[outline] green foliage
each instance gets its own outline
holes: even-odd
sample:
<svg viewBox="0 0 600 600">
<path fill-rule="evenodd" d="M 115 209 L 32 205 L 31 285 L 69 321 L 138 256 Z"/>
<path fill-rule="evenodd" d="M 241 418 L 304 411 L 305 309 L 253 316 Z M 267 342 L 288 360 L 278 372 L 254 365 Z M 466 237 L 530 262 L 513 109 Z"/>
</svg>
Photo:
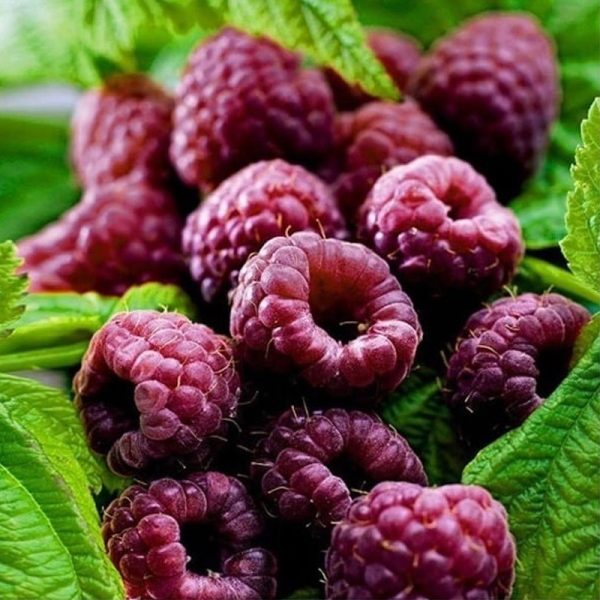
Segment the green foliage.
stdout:
<svg viewBox="0 0 600 600">
<path fill-rule="evenodd" d="M 92 335 L 116 312 L 141 309 L 168 310 L 179 312 L 193 318 L 195 314 L 195 309 L 189 297 L 177 286 L 154 283 L 131 287 L 122 298 L 101 296 L 92 292 L 84 294 L 70 293 L 49 293 L 31 294 L 26 297 L 26 310 L 15 324 L 15 330 L 9 338 L 0 341 L 0 371 L 8 372 L 17 370 L 37 368 L 62 368 L 77 365 L 86 350 Z"/>
<path fill-rule="evenodd" d="M 575 163 L 572 168 L 572 174 L 574 185 L 567 197 L 567 209 L 566 220 L 567 234 L 561 243 L 562 250 L 574 274 L 592 290 L 600 291 L 600 98 L 596 98 L 590 109 L 588 117 L 581 126 L 582 145 L 578 147 L 575 156 Z"/>
<path fill-rule="evenodd" d="M 466 459 L 453 427 L 449 410 L 442 400 L 440 383 L 434 372 L 427 369 L 422 369 L 414 372 L 388 400 L 381 411 L 382 418 L 396 429 L 406 439 L 422 461 L 431 484 L 441 484 L 459 481 L 461 472 Z"/>
<path fill-rule="evenodd" d="M 0 243 L 0 340 L 11 332 L 11 328 L 20 316 L 24 310 L 23 300 L 27 284 L 27 279 L 23 276 L 17 275 L 16 271 L 20 265 L 21 261 L 16 254 L 16 247 L 10 241 Z"/>
<path fill-rule="evenodd" d="M 85 446 L 71 403 L 58 392 L 29 380 L 0 375 L 0 492 L 2 503 L 0 510 L 0 596 L 7 598 L 91 598 L 112 600 L 123 596 L 120 579 L 104 553 L 96 509 L 89 489 L 89 476 L 93 471 L 93 463 Z"/>
<path fill-rule="evenodd" d="M 0 240 L 11 239 L 16 240 L 37 231 L 44 225 L 56 219 L 77 200 L 79 193 L 70 174 L 67 162 L 67 146 L 68 124 L 66 119 L 52 119 L 28 116 L 0 115 Z"/>
<path fill-rule="evenodd" d="M 483 485 L 507 508 L 512 532 L 516 538 L 518 553 L 516 585 L 513 596 L 516 600 L 523 598 L 597 598 L 599 594 L 598 567 L 600 556 L 600 471 L 597 466 L 600 453 L 600 429 L 597 424 L 600 411 L 600 338 L 596 338 L 593 344 L 569 375 L 546 402 L 533 413 L 521 427 L 507 434 L 480 452 L 466 468 L 463 477 L 463 483 Z"/>
</svg>

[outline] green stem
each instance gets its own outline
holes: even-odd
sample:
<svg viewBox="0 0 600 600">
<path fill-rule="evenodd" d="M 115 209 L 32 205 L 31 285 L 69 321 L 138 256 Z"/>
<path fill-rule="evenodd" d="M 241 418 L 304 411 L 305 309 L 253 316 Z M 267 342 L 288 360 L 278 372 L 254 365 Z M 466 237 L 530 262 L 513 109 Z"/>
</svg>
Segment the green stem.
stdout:
<svg viewBox="0 0 600 600">
<path fill-rule="evenodd" d="M 0 356 L 0 372 L 9 372 L 23 370 L 63 368 L 78 365 L 90 342 L 86 341 L 68 345 L 21 352 Z"/>
<path fill-rule="evenodd" d="M 521 265 L 521 270 L 536 277 L 547 286 L 551 286 L 556 289 L 578 297 L 591 303 L 600 305 L 600 293 L 593 290 L 584 284 L 570 272 L 538 258 L 527 256 Z"/>
</svg>

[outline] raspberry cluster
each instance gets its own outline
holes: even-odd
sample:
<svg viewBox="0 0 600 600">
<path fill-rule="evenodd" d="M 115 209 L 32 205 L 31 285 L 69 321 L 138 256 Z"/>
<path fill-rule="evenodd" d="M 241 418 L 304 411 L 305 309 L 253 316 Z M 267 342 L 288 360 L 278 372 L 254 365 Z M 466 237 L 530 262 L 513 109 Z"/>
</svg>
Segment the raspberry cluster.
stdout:
<svg viewBox="0 0 600 600">
<path fill-rule="evenodd" d="M 326 559 L 327 599 L 338 600 L 355 598 L 366 599 L 411 598 L 443 599 L 466 598 L 509 598 L 514 577 L 515 545 L 508 529 L 506 510 L 479 486 L 448 485 L 437 488 L 423 488 L 412 483 L 386 482 L 374 487 L 368 495 L 355 501 L 347 515 L 333 530 L 331 544 Z"/>
<path fill-rule="evenodd" d="M 496 200 L 509 198 L 535 169 L 545 146 L 558 95 L 553 47 L 534 21 L 524 16 L 494 14 L 473 20 L 422 57 L 414 41 L 391 32 L 371 32 L 369 44 L 397 86 L 413 95 L 397 103 L 378 101 L 329 70 L 304 67 L 302 57 L 265 38 L 226 28 L 202 41 L 191 53 L 173 99 L 144 75 L 120 75 L 84 95 L 73 119 L 72 161 L 84 191 L 82 201 L 55 224 L 19 244 L 32 290 L 122 293 L 132 284 L 155 281 L 187 286 L 204 320 L 226 312 L 231 339 L 175 313 L 136 310 L 115 315 L 95 334 L 74 380 L 75 403 L 90 445 L 117 475 L 134 476 L 138 482 L 111 503 L 104 516 L 103 538 L 131 598 L 182 600 L 254 600 L 274 598 L 282 578 L 271 552 L 281 531 L 292 550 L 299 529 L 308 537 L 306 565 L 315 566 L 328 533 L 332 532 L 325 566 L 328 598 L 472 599 L 509 597 L 514 576 L 515 548 L 502 507 L 482 488 L 454 485 L 428 489 L 423 463 L 401 434 L 412 435 L 409 421 L 399 434 L 369 410 L 394 391 L 396 402 L 410 401 L 399 387 L 417 362 L 442 370 L 420 346 L 424 327 L 427 350 L 441 351 L 440 332 L 430 314 L 450 323 L 496 294 L 512 279 L 524 250 L 517 218 Z M 470 317 L 448 364 L 444 393 L 466 443 L 475 448 L 522 422 L 566 375 L 576 337 L 590 316 L 584 308 L 554 293 L 500 299 Z M 193 194 L 196 206 L 183 224 L 183 200 Z M 254 403 L 241 409 L 242 389 L 257 391 Z M 262 513 L 274 514 L 263 529 Z M 248 477 L 249 490 L 236 478 Z M 285 580 L 278 594 L 288 596 Z"/>
<path fill-rule="evenodd" d="M 556 115 L 560 95 L 555 54 L 553 44 L 533 17 L 522 14 L 492 14 L 470 20 L 455 32 L 437 43 L 429 54 L 425 56 L 415 70 L 408 87 L 410 92 L 452 138 L 458 155 L 467 160 L 488 179 L 504 200 L 516 195 L 526 180 L 536 169 L 547 143 L 550 127 Z"/>
<path fill-rule="evenodd" d="M 554 389 L 566 375 L 576 339 L 591 316 L 585 308 L 557 294 L 538 295 L 529 293 L 511 298 L 503 298 L 472 315 L 467 322 L 448 365 L 446 399 L 460 423 L 464 438 L 475 447 L 481 446 L 521 423 Z"/>
<path fill-rule="evenodd" d="M 83 422 L 92 450 L 106 456 L 112 470 L 120 474 L 142 476 L 147 473 L 172 468 L 176 465 L 191 466 L 207 464 L 216 443 L 227 431 L 227 420 L 235 416 L 240 392 L 240 384 L 229 341 L 203 325 L 191 323 L 186 317 L 172 313 L 159 313 L 155 311 L 133 311 L 116 315 L 94 336 L 74 381 L 75 401 Z"/>
<path fill-rule="evenodd" d="M 278 515 L 287 520 L 327 527 L 343 518 L 347 512 L 352 498 L 348 482 L 353 480 L 364 485 L 386 480 L 407 481 L 425 485 L 427 481 L 421 462 L 404 439 L 374 415 L 363 412 L 334 409 L 308 414 L 293 406 L 280 416 L 266 438 L 259 443 L 252 465 L 252 475 L 260 480 L 262 492 L 266 500 L 275 505 Z M 337 467 L 344 459 L 347 463 L 339 473 Z"/>
<path fill-rule="evenodd" d="M 320 72 L 300 69 L 301 57 L 286 50 L 265 38 L 255 38 L 227 27 L 210 39 L 200 44 L 191 56 L 177 89 L 173 132 L 171 142 L 171 158 L 181 178 L 188 184 L 210 190 L 227 177 L 246 165 L 259 160 L 279 157 L 301 164 L 314 164 L 330 150 L 333 137 L 333 103 L 331 94 Z"/>
<path fill-rule="evenodd" d="M 204 300 L 210 302 L 226 294 L 237 282 L 239 271 L 249 256 L 271 238 L 297 231 L 317 231 L 328 237 L 341 238 L 346 237 L 345 225 L 333 198 L 324 183 L 301 167 L 277 159 L 255 163 L 243 169 L 223 182 L 188 218 L 183 234 L 183 249 L 189 264 L 191 273 L 198 286 Z"/>
<path fill-rule="evenodd" d="M 362 245 L 322 237 L 313 233 L 297 233 L 287 237 L 277 237 L 265 244 L 256 256 L 249 259 L 240 272 L 239 284 L 234 293 L 231 315 L 231 332 L 238 345 L 240 355 L 249 365 L 278 372 L 295 374 L 313 388 L 338 396 L 353 396 L 354 400 L 376 398 L 393 389 L 406 377 L 412 365 L 421 336 L 421 329 L 411 302 L 382 259 Z"/>
<path fill-rule="evenodd" d="M 111 559 L 123 577 L 129 598 L 212 600 L 228 598 L 239 600 L 266 600 L 276 597 L 275 559 L 268 551 L 255 545 L 263 529 L 261 515 L 244 486 L 235 478 L 211 471 L 191 474 L 180 480 L 166 478 L 155 480 L 147 487 L 136 485 L 130 487 L 106 509 L 102 532 Z"/>
</svg>

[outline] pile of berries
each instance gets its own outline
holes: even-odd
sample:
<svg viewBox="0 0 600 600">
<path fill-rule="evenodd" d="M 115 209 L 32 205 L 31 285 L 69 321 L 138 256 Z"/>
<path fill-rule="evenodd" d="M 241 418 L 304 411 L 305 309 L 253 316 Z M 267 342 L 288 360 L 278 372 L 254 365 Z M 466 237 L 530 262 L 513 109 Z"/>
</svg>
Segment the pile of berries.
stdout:
<svg viewBox="0 0 600 600">
<path fill-rule="evenodd" d="M 510 282 L 525 251 L 518 221 L 504 204 L 534 171 L 544 151 L 559 95 L 553 46 L 536 22 L 527 16 L 495 14 L 474 19 L 424 53 L 414 40 L 389 31 L 372 31 L 367 41 L 398 87 L 411 96 L 398 103 L 377 100 L 330 69 L 304 68 L 301 57 L 270 41 L 227 28 L 200 43 L 189 58 L 174 97 L 142 75 L 121 75 L 82 97 L 73 120 L 72 162 L 84 190 L 83 200 L 58 222 L 19 244 L 33 291 L 70 290 L 120 294 L 131 285 L 153 280 L 184 286 L 206 313 L 228 316 L 208 326 L 170 312 L 134 311 L 117 314 L 96 333 L 74 379 L 75 401 L 92 450 L 105 458 L 112 472 L 137 479 L 105 509 L 103 531 L 107 552 L 121 574 L 130 598 L 255 600 L 279 597 L 292 591 L 281 574 L 291 569 L 276 548 L 274 530 L 311 536 L 310 550 L 324 567 L 326 598 L 508 598 L 512 588 L 516 553 L 504 508 L 481 487 L 457 485 L 430 488 L 424 466 L 405 438 L 378 417 L 376 406 L 411 373 L 423 339 L 438 350 L 447 342 L 427 317 L 438 311 L 449 321 L 466 307 L 478 309 L 466 322 L 447 365 L 444 393 L 465 444 L 474 450 L 523 422 L 558 384 L 568 368 L 576 337 L 589 318 L 584 308 L 557 294 L 525 294 L 482 304 Z"/>
</svg>

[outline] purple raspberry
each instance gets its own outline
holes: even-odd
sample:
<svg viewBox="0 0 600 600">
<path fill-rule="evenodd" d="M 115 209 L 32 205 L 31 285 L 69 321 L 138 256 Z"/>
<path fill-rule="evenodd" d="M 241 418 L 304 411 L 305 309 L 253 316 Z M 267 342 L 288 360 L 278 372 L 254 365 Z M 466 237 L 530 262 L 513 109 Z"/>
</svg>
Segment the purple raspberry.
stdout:
<svg viewBox="0 0 600 600">
<path fill-rule="evenodd" d="M 122 177 L 134 174 L 144 181 L 161 182 L 172 175 L 168 153 L 171 130 L 172 98 L 156 84 L 143 74 L 121 74 L 108 79 L 101 88 L 90 91 L 83 95 L 76 108 L 72 123 L 72 141 L 71 154 L 76 172 L 84 187 L 112 182 Z"/>
<path fill-rule="evenodd" d="M 290 162 L 310 165 L 315 164 L 330 150 L 333 137 L 333 101 L 324 77 L 317 70 L 301 70 L 301 58 L 265 38 L 256 38 L 228 27 L 216 35 L 201 43 L 191 56 L 177 90 L 173 132 L 170 151 L 173 163 L 184 181 L 208 191 L 229 176 L 248 164 L 264 159 L 282 157 Z"/>
<path fill-rule="evenodd" d="M 334 528 L 326 560 L 327 598 L 331 600 L 359 599 L 363 600 L 396 598 L 409 600 L 502 599 L 509 598 L 514 578 L 515 544 L 508 527 L 506 510 L 486 490 L 478 486 L 448 485 L 437 488 L 425 488 L 406 482 L 384 482 L 375 486 L 370 493 L 354 502 L 346 518 Z"/>
<path fill-rule="evenodd" d="M 61 219 L 34 235 L 19 241 L 19 253 L 24 259 L 23 269 L 28 273 L 31 291 L 71 291 L 81 292 L 94 291 L 104 294 L 120 295 L 132 285 L 153 281 L 168 283 L 180 283 L 184 277 L 185 266 L 180 251 L 180 240 L 183 224 L 173 197 L 165 190 L 126 178 L 106 185 L 89 188 L 80 203 L 63 215 Z"/>
<path fill-rule="evenodd" d="M 231 332 L 238 345 L 242 360 L 253 367 L 283 374 L 295 374 L 311 387 L 335 396 L 351 396 L 355 400 L 374 399 L 397 387 L 410 371 L 421 336 L 421 329 L 410 299 L 402 290 L 399 283 L 390 273 L 387 264 L 374 253 L 362 245 L 333 239 L 324 239 L 313 233 L 305 232 L 272 239 L 264 245 L 257 255 L 249 259 L 240 272 L 239 283 L 234 293 L 231 315 Z"/>
<path fill-rule="evenodd" d="M 364 201 L 372 187 L 382 173 L 398 165 L 407 163 L 425 154 L 450 155 L 454 152 L 449 139 L 419 107 L 414 101 L 407 99 L 400 104 L 385 102 L 371 102 L 355 112 L 341 114 L 336 121 L 336 149 L 331 160 L 324 167 L 321 172 L 323 177 L 333 181 L 333 188 L 342 211 L 349 221 L 353 223 L 356 219 L 356 212 Z"/>
<path fill-rule="evenodd" d="M 482 177 L 467 163 L 452 157 L 424 156 L 408 164 L 394 168 L 378 180 L 361 210 L 359 220 L 359 237 L 389 262 L 391 268 L 419 306 L 457 298 L 460 302 L 479 300 L 498 290 L 510 280 L 523 254 L 523 245 L 519 224 L 513 213 L 497 202 L 493 191 Z"/>
<path fill-rule="evenodd" d="M 204 464 L 211 455 L 216 443 L 227 432 L 226 421 L 235 416 L 240 390 L 240 383 L 233 359 L 230 341 L 204 325 L 192 323 L 183 315 L 150 311 L 133 311 L 116 315 L 95 334 L 73 383 L 77 405 L 92 450 L 102 455 L 107 455 L 109 467 L 117 474 L 141 476 L 167 468 Z"/>
<path fill-rule="evenodd" d="M 347 237 L 344 222 L 328 189 L 319 179 L 302 168 L 277 159 L 270 161 L 259 162 L 245 168 L 226 180 L 189 216 L 183 235 L 183 248 L 193 276 L 205 301 L 210 302 L 223 297 L 236 284 L 239 271 L 249 255 L 259 250 L 266 241 L 274 237 L 299 231 L 310 230 L 323 233 L 326 237 Z"/>
<path fill-rule="evenodd" d="M 383 29 L 372 29 L 367 35 L 367 43 L 377 58 L 382 64 L 396 86 L 402 92 L 405 88 L 409 77 L 416 67 L 421 55 L 419 42 L 410 36 L 395 31 Z M 352 85 L 348 83 L 334 70 L 329 67 L 323 70 L 332 91 L 336 106 L 340 110 L 352 110 L 376 98 L 363 90 L 359 84 Z"/>
<path fill-rule="evenodd" d="M 405 440 L 375 415 L 363 412 L 334 409 L 309 414 L 294 406 L 281 415 L 267 437 L 259 443 L 252 465 L 252 476 L 260 480 L 263 495 L 268 502 L 274 505 L 279 516 L 285 520 L 327 527 L 345 517 L 352 500 L 352 484 L 362 487 L 384 480 L 408 481 L 425 485 L 427 481 L 421 462 Z"/>
<path fill-rule="evenodd" d="M 409 89 L 423 107 L 453 139 L 457 153 L 484 175 L 503 200 L 516 196 L 524 181 L 536 170 L 547 144 L 550 127 L 556 116 L 560 96 L 554 45 L 531 15 L 498 13 L 481 16 L 469 21 L 454 33 L 437 43 L 413 73 Z"/>
<path fill-rule="evenodd" d="M 590 317 L 586 309 L 558 294 L 546 294 L 540 295 L 528 293 L 519 296 L 500 299 L 470 317 L 448 363 L 446 386 L 446 398 L 457 419 L 466 441 L 475 447 L 480 447 L 523 422 L 558 385 L 567 374 L 574 344 L 579 333 Z"/>
<path fill-rule="evenodd" d="M 268 600 L 276 596 L 276 561 L 269 552 L 255 545 L 263 530 L 261 516 L 245 487 L 236 479 L 217 472 L 192 473 L 182 480 L 166 478 L 153 481 L 149 486 L 133 485 L 112 502 L 105 512 L 102 531 L 109 556 L 123 578 L 129 598 L 151 598 L 157 600 Z"/>
</svg>

